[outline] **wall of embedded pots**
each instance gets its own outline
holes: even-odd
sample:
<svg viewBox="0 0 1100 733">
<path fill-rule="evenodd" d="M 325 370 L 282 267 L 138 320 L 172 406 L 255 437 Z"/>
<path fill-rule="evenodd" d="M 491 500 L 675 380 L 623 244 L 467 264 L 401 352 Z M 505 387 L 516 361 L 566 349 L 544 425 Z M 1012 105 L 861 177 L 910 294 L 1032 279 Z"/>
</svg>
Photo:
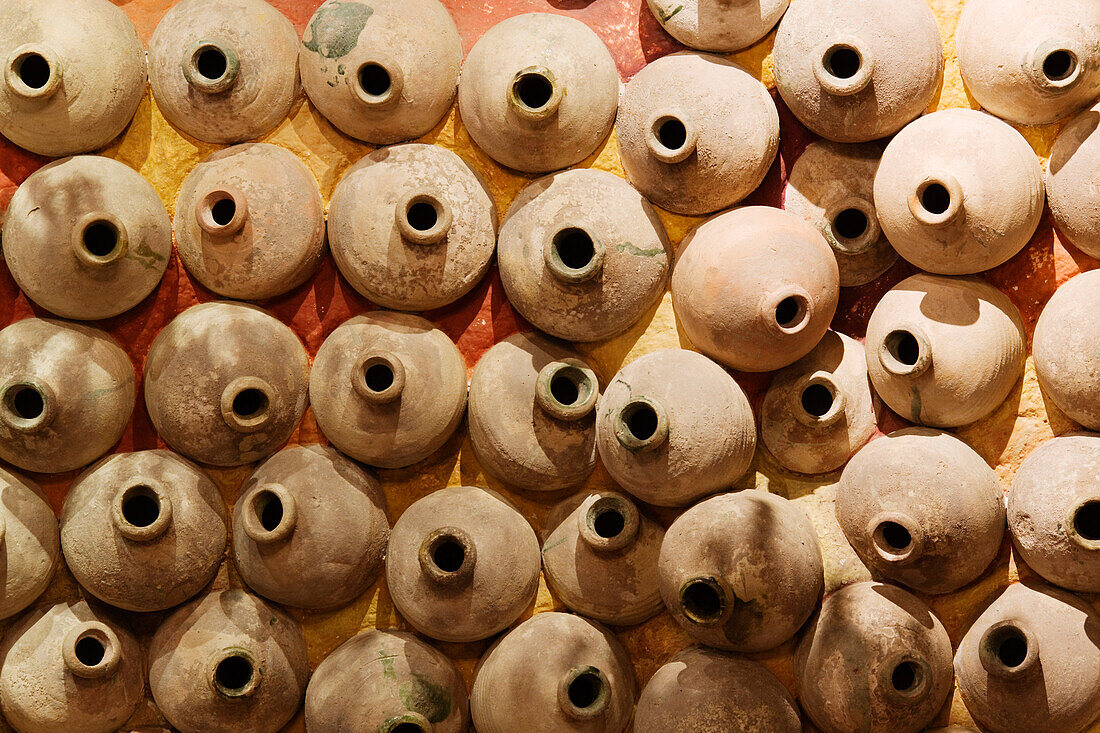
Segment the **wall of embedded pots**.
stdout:
<svg viewBox="0 0 1100 733">
<path fill-rule="evenodd" d="M 0 556 L 0 724 L 21 733 L 134 730 L 405 733 L 918 732 L 931 729 L 1072 733 L 1100 727 L 1100 320 L 1100 192 L 1100 6 L 1093 0 L 759 0 L 550 1 L 400 0 L 184 0 L 166 9 L 154 0 L 7 0 L 0 5 Z"/>
</svg>

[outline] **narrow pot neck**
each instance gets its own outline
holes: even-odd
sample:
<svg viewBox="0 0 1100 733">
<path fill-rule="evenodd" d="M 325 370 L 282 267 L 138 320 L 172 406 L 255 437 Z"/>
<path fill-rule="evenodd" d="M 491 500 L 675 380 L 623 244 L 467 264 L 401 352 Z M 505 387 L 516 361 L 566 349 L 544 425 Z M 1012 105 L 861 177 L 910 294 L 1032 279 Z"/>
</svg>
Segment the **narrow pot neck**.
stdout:
<svg viewBox="0 0 1100 733">
<path fill-rule="evenodd" d="M 114 675 L 121 660 L 121 645 L 115 632 L 105 624 L 97 621 L 84 621 L 69 629 L 62 643 L 62 658 L 66 668 L 72 675 L 88 680 L 102 680 Z"/>
<path fill-rule="evenodd" d="M 364 400 L 373 405 L 382 406 L 396 402 L 402 394 L 406 383 L 407 374 L 403 362 L 396 354 L 386 351 L 369 351 L 360 355 L 353 364 L 350 377 L 354 391 Z"/>
<path fill-rule="evenodd" d="M 150 477 L 135 477 L 117 492 L 112 502 L 112 519 L 119 535 L 132 542 L 150 542 L 165 534 L 171 525 L 173 517 L 173 504 L 167 488 L 163 483 Z"/>
<path fill-rule="evenodd" d="M 242 526 L 247 536 L 259 545 L 271 545 L 283 542 L 289 539 L 295 531 L 299 517 L 298 505 L 294 497 L 283 485 L 275 483 L 265 483 L 254 486 L 242 499 L 243 509 L 241 516 Z"/>
<path fill-rule="evenodd" d="M 507 103 L 512 113 L 522 121 L 531 126 L 539 126 L 547 124 L 556 116 L 565 94 L 565 87 L 548 67 L 535 65 L 523 69 L 517 72 L 508 86 Z"/>
<path fill-rule="evenodd" d="M 29 101 L 47 101 L 60 89 L 62 83 L 63 66 L 59 54 L 46 44 L 32 44 L 21 45 L 11 53 L 4 64 L 4 81 L 10 93 Z"/>
<path fill-rule="evenodd" d="M 582 419 L 592 414 L 599 396 L 599 388 L 597 376 L 586 364 L 576 359 L 569 359 L 549 363 L 540 370 L 536 378 L 535 395 L 536 402 L 542 411 L 554 419 L 566 421 L 574 421 Z"/>
<path fill-rule="evenodd" d="M 183 74 L 189 86 L 196 92 L 210 95 L 222 93 L 232 88 L 240 72 L 240 59 L 236 50 L 230 43 L 218 40 L 207 39 L 198 41 L 185 55 L 181 63 Z"/>
<path fill-rule="evenodd" d="M 446 526 L 431 531 L 422 542 L 418 552 L 418 559 L 423 575 L 437 585 L 448 587 L 459 587 L 467 585 L 471 582 L 477 561 L 477 550 L 473 538 L 462 529 L 452 526 Z"/>
<path fill-rule="evenodd" d="M 624 495 L 614 492 L 600 492 L 589 497 L 582 503 L 577 514 L 579 538 L 590 548 L 599 553 L 613 553 L 629 548 L 636 541 L 640 527 L 640 515 L 635 505 Z"/>
</svg>

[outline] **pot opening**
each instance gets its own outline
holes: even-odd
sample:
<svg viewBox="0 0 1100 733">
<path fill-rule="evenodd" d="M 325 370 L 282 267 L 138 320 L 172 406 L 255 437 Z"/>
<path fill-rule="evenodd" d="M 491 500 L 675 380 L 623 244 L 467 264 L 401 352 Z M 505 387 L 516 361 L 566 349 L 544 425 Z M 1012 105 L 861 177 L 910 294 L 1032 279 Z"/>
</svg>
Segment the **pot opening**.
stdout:
<svg viewBox="0 0 1100 733">
<path fill-rule="evenodd" d="M 207 80 L 214 81 L 221 79 L 226 73 L 228 66 L 228 61 L 223 51 L 213 46 L 207 46 L 200 50 L 195 60 L 195 66 L 199 74 Z"/>
<path fill-rule="evenodd" d="M 687 130 L 685 124 L 680 119 L 673 117 L 668 117 L 660 121 L 655 132 L 658 141 L 666 148 L 671 151 L 678 151 L 687 143 Z"/>
<path fill-rule="evenodd" d="M 658 415 L 651 405 L 643 402 L 638 402 L 630 406 L 624 421 L 630 434 L 639 441 L 649 440 L 656 432 L 658 427 Z"/>
<path fill-rule="evenodd" d="M 130 524 L 136 527 L 147 527 L 153 524 L 158 518 L 161 512 L 160 499 L 152 489 L 144 485 L 136 485 L 127 489 L 122 498 L 121 506 L 123 519 Z"/>
<path fill-rule="evenodd" d="M 239 654 L 225 657 L 216 666 L 214 676 L 215 683 L 222 693 L 231 697 L 241 696 L 247 693 L 254 680 L 255 670 L 251 660 Z"/>
<path fill-rule="evenodd" d="M 526 107 L 532 110 L 539 110 L 547 105 L 553 95 L 553 83 L 544 74 L 537 72 L 528 72 L 520 75 L 513 83 L 513 92 L 516 98 Z"/>
<path fill-rule="evenodd" d="M 566 374 L 559 372 L 551 381 L 550 386 L 550 390 L 553 397 L 562 404 L 567 406 L 575 404 L 580 396 L 580 390 L 576 381 Z"/>
<path fill-rule="evenodd" d="M 811 384 L 804 389 L 801 395 L 801 403 L 804 410 L 809 414 L 819 419 L 829 413 L 834 403 L 835 395 L 829 387 L 823 384 Z"/>
<path fill-rule="evenodd" d="M 878 525 L 875 532 L 875 539 L 880 548 L 889 554 L 902 554 L 912 546 L 912 538 L 910 532 L 905 527 L 898 523 L 889 520 Z"/>
<path fill-rule="evenodd" d="M 625 519 L 620 511 L 613 509 L 609 509 L 597 514 L 593 522 L 593 527 L 597 535 L 606 539 L 618 536 L 625 529 Z"/>
<path fill-rule="evenodd" d="M 431 552 L 432 562 L 441 570 L 448 573 L 457 572 L 462 566 L 465 560 L 465 550 L 459 542 L 452 538 L 444 537 L 435 546 Z"/>
<path fill-rule="evenodd" d="M 788 296 L 780 301 L 775 308 L 775 321 L 781 328 L 788 329 L 795 327 L 805 319 L 807 310 L 807 304 L 804 298 L 797 296 Z"/>
<path fill-rule="evenodd" d="M 84 636 L 77 641 L 74 648 L 76 658 L 83 664 L 89 667 L 94 667 L 100 664 L 106 655 L 106 649 L 103 642 L 99 639 L 93 636 Z"/>
<path fill-rule="evenodd" d="M 848 46 L 838 46 L 830 49 L 826 54 L 823 63 L 826 70 L 833 76 L 839 79 L 850 79 L 858 73 L 862 65 L 862 59 L 858 51 Z"/>
<path fill-rule="evenodd" d="M 581 270 L 588 266 L 596 256 L 595 246 L 591 236 L 581 228 L 570 227 L 562 230 L 555 234 L 553 240 L 553 246 L 557 257 L 565 267 L 574 270 Z"/>
<path fill-rule="evenodd" d="M 254 515 L 262 528 L 269 532 L 274 531 L 282 522 L 284 514 L 284 508 L 281 500 L 277 494 L 268 490 L 260 490 L 256 495 L 252 503 Z"/>
<path fill-rule="evenodd" d="M 390 365 L 383 363 L 374 363 L 366 368 L 364 372 L 364 379 L 369 390 L 376 392 L 383 392 L 391 386 L 394 382 L 395 377 L 393 369 Z"/>
<path fill-rule="evenodd" d="M 1100 501 L 1089 501 L 1080 506 L 1074 514 L 1073 523 L 1075 532 L 1081 537 L 1087 540 L 1094 541 L 1100 540 Z"/>
<path fill-rule="evenodd" d="M 212 203 L 209 208 L 210 216 L 211 220 L 216 224 L 223 227 L 229 225 L 233 220 L 236 214 L 236 202 L 230 197 L 227 196 Z"/>
<path fill-rule="evenodd" d="M 370 96 L 379 97 L 386 95 L 392 88 L 392 80 L 390 74 L 382 65 L 375 63 L 366 63 L 360 69 L 358 75 L 358 82 L 363 92 Z"/>
<path fill-rule="evenodd" d="M 31 385 L 21 384 L 9 388 L 5 394 L 4 405 L 6 409 L 12 417 L 20 421 L 30 421 L 38 419 L 43 413 L 45 409 L 45 400 L 43 395 L 38 389 Z"/>
<path fill-rule="evenodd" d="M 82 243 L 85 250 L 93 257 L 102 259 L 111 256 L 119 245 L 120 234 L 116 225 L 108 220 L 100 219 L 93 221 L 87 225 L 82 234 Z"/>
<path fill-rule="evenodd" d="M 911 661 L 904 661 L 895 666 L 891 674 L 891 686 L 898 692 L 905 694 L 912 694 L 916 692 L 921 688 L 923 681 L 923 671 L 919 665 Z"/>
<path fill-rule="evenodd" d="M 49 81 L 52 71 L 48 61 L 41 54 L 31 52 L 21 57 L 17 62 L 16 73 L 21 81 L 28 87 L 35 90 L 42 89 Z"/>
<path fill-rule="evenodd" d="M 951 206 L 951 195 L 946 186 L 938 182 L 933 181 L 926 184 L 922 187 L 919 193 L 919 197 L 921 205 L 929 214 L 936 215 L 941 215 L 948 211 Z"/>
<path fill-rule="evenodd" d="M 898 330 L 890 333 L 884 341 L 888 352 L 892 358 L 902 365 L 907 366 L 914 366 L 918 363 L 920 356 L 920 345 L 916 337 L 910 332 L 903 330 Z"/>
<path fill-rule="evenodd" d="M 1028 649 L 1028 641 L 1022 630 L 1010 625 L 997 629 L 987 641 L 988 649 L 1000 664 L 1009 669 L 1018 667 L 1027 659 Z"/>
<path fill-rule="evenodd" d="M 232 409 L 237 416 L 243 419 L 254 419 L 264 414 L 269 406 L 269 398 L 264 392 L 256 388 L 244 388 L 233 398 Z"/>
<path fill-rule="evenodd" d="M 866 233 L 869 226 L 868 216 L 861 210 L 854 208 L 848 208 L 841 211 L 835 218 L 833 222 L 833 229 L 837 236 L 846 240 L 855 240 L 861 237 Z"/>
<path fill-rule="evenodd" d="M 427 201 L 418 201 L 410 205 L 406 213 L 406 218 L 410 226 L 414 229 L 420 231 L 428 231 L 435 227 L 439 217 L 439 213 L 434 205 Z"/>
<path fill-rule="evenodd" d="M 1054 82 L 1066 80 L 1076 72 L 1078 64 L 1078 60 L 1075 54 L 1069 50 L 1059 49 L 1048 54 L 1044 60 L 1042 68 L 1044 76 L 1049 80 Z"/>
<path fill-rule="evenodd" d="M 604 682 L 599 674 L 592 672 L 585 672 L 578 675 L 568 686 L 568 697 L 571 703 L 579 710 L 584 710 L 593 706 L 600 700 L 603 690 Z"/>
<path fill-rule="evenodd" d="M 420 724 L 412 722 L 403 722 L 390 729 L 390 733 L 426 733 L 425 729 Z"/>
<path fill-rule="evenodd" d="M 682 609 L 687 617 L 694 622 L 704 624 L 712 624 L 719 620 L 723 614 L 726 606 L 726 602 L 722 588 L 713 579 L 703 578 L 690 581 L 685 585 L 681 591 L 680 597 Z"/>
</svg>

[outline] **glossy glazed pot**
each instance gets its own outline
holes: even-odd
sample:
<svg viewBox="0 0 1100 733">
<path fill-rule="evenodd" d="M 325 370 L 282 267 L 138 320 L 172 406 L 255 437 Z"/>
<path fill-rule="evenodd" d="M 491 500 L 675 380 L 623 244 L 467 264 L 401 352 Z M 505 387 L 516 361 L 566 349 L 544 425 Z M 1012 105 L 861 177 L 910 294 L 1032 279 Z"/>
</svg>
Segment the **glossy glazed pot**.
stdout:
<svg viewBox="0 0 1100 733">
<path fill-rule="evenodd" d="M 822 137 L 839 142 L 863 142 L 892 135 L 923 112 L 936 97 L 944 64 L 941 36 L 935 16 L 925 0 L 857 0 L 838 6 L 828 0 L 812 0 L 792 5 L 779 24 L 775 38 L 774 69 L 777 89 L 788 107 L 801 122 Z"/>
<path fill-rule="evenodd" d="M 305 698 L 305 726 L 310 733 L 387 732 L 392 733 L 466 733 L 470 724 L 465 681 L 449 658 L 412 634 L 402 632 L 371 629 L 353 636 L 325 657 L 311 676 Z"/>
<path fill-rule="evenodd" d="M 595 419 L 599 388 L 597 375 L 578 354 L 561 343 L 533 334 L 516 334 L 495 345 L 481 356 L 470 378 L 468 421 L 471 442 L 479 465 L 500 482 L 529 491 L 553 491 L 581 484 L 591 473 L 597 464 Z"/>
<path fill-rule="evenodd" d="M 317 183 L 308 167 L 294 154 L 268 143 L 236 145 L 207 157 L 185 179 L 176 203 L 175 234 L 180 257 L 187 271 L 209 289 L 225 297 L 244 300 L 260 300 L 283 294 L 305 282 L 318 269 L 325 251 L 324 209 Z"/>
<path fill-rule="evenodd" d="M 317 9 L 306 27 L 299 52 L 302 87 L 318 110 L 344 134 L 375 145 L 387 145 L 419 137 L 427 133 L 447 114 L 455 97 L 462 55 L 461 42 L 457 27 L 445 7 L 437 0 L 373 0 L 369 3 L 328 0 Z"/>
<path fill-rule="evenodd" d="M 3 662 L 0 668 L 0 702 L 6 721 L 21 733 L 112 733 L 123 725 L 143 699 L 144 683 L 142 652 L 138 642 L 129 631 L 108 615 L 82 601 L 73 604 L 63 603 L 35 610 L 8 629 L 3 642 Z"/>
<path fill-rule="evenodd" d="M 495 248 L 497 212 L 491 194 L 479 173 L 453 152 L 437 145 L 407 144 L 378 150 L 360 159 L 347 172 L 336 187 L 329 205 L 328 231 L 334 258 L 342 274 L 358 292 L 384 308 L 419 311 L 442 307 L 464 296 L 481 280 L 488 268 Z"/>
<path fill-rule="evenodd" d="M 619 156 L 628 180 L 651 201 L 665 209 L 683 214 L 701 215 L 734 205 L 760 185 L 775 159 L 779 140 L 779 119 L 775 104 L 765 86 L 744 68 L 720 57 L 696 53 L 676 53 L 658 59 L 647 65 L 624 87 L 616 127 Z"/>
<path fill-rule="evenodd" d="M 696 352 L 669 348 L 644 355 L 622 368 L 606 389 L 598 404 L 596 426 L 597 444 L 603 464 L 615 481 L 640 500 L 660 506 L 685 506 L 708 494 L 727 489 L 749 469 L 756 443 L 755 424 L 750 404 L 741 388 L 726 371 Z"/>
<path fill-rule="evenodd" d="M 1075 246 L 1094 258 L 1100 257 L 1100 193 L 1093 184 L 1100 172 L 1100 133 L 1096 132 L 1100 124 L 1100 107 L 1094 107 L 1079 114 L 1062 129 L 1052 147 L 1046 181 L 1047 199 L 1059 232 Z"/>
<path fill-rule="evenodd" d="M 107 452 L 121 438 L 133 410 L 135 397 L 134 368 L 127 355 L 113 338 L 105 332 L 85 326 L 53 320 L 27 318 L 0 329 L 0 458 L 24 470 L 45 473 L 58 473 L 83 467 Z"/>
<path fill-rule="evenodd" d="M 789 0 L 753 0 L 749 2 L 730 2 L 723 0 L 648 0 L 649 9 L 664 29 L 676 40 L 688 47 L 718 53 L 730 53 L 751 46 L 765 37 L 777 23 L 788 7 Z"/>
<path fill-rule="evenodd" d="M 244 591 L 235 589 L 211 593 L 175 611 L 158 628 L 149 645 L 149 685 L 156 705 L 171 725 L 182 733 L 273 733 L 289 722 L 301 704 L 309 673 L 304 637 L 298 623 L 281 611 Z"/>
<path fill-rule="evenodd" d="M 550 530 L 543 543 L 542 560 L 547 583 L 554 595 L 569 608 L 581 615 L 613 626 L 628 626 L 640 623 L 657 614 L 662 608 L 657 576 L 657 562 L 665 529 L 642 514 L 627 495 L 611 491 L 602 491 L 569 498 L 553 508 L 545 523 Z"/>
<path fill-rule="evenodd" d="M 457 95 L 461 120 L 474 143 L 499 164 L 524 172 L 548 172 L 572 166 L 592 154 L 606 138 L 615 120 L 619 91 L 619 77 L 614 61 L 602 40 L 587 25 L 573 18 L 545 13 L 528 13 L 508 18 L 488 29 L 476 42 L 464 61 Z"/>
<path fill-rule="evenodd" d="M 34 173 L 16 190 L 3 220 L 4 259 L 19 288 L 37 304 L 62 317 L 77 320 L 97 320 L 117 315 L 138 304 L 156 288 L 167 266 L 172 246 L 172 224 L 156 190 L 139 174 L 121 162 L 97 156 L 76 156 L 46 165 Z"/>
<path fill-rule="evenodd" d="M 445 443 L 463 419 L 467 397 L 466 367 L 461 355 L 451 339 L 430 322 L 414 315 L 378 311 L 354 317 L 337 327 L 317 351 L 310 379 L 310 397 L 318 426 L 335 447 L 358 461 L 384 468 L 401 468 L 425 459 Z"/>
<path fill-rule="evenodd" d="M 229 144 L 258 138 L 274 129 L 286 117 L 300 94 L 298 71 L 298 36 L 287 17 L 263 0 L 182 0 L 162 16 L 149 42 L 149 78 L 156 105 L 170 124 L 189 136 L 208 143 Z"/>
<path fill-rule="evenodd" d="M 991 733 L 1021 733 L 1040 730 L 1075 732 L 1083 730 L 1100 715 L 1100 616 L 1084 601 L 1066 592 L 1034 581 L 1010 585 L 973 623 L 959 645 L 954 666 L 963 702 L 973 718 Z"/>
<path fill-rule="evenodd" d="M 145 89 L 146 75 L 144 47 L 132 22 L 122 10 L 106 0 L 8 0 L 0 10 L 0 63 L 4 73 L 0 89 L 0 135 L 28 150 L 46 156 L 56 157 L 100 150 L 125 130 L 136 113 Z"/>
<path fill-rule="evenodd" d="M 805 220 L 776 208 L 753 206 L 719 214 L 696 227 L 680 245 L 671 281 L 673 304 L 683 330 L 696 348 L 725 366 L 744 371 L 769 371 L 785 367 L 809 353 L 825 334 L 836 308 L 839 292 L 839 271 L 832 250 L 819 232 Z"/>
<path fill-rule="evenodd" d="M 1023 374 L 1026 346 L 1023 325 L 1018 309 L 1005 294 L 983 281 L 973 278 L 955 278 L 918 274 L 899 283 L 882 297 L 869 318 L 864 345 L 870 377 L 876 392 L 896 413 L 913 422 L 939 427 L 954 427 L 968 424 L 987 416 L 1004 401 Z"/>
<path fill-rule="evenodd" d="M 386 500 L 379 482 L 337 451 L 324 445 L 288 447 L 265 460 L 245 483 L 233 512 L 233 559 L 246 585 L 267 599 L 286 605 L 314 610 L 342 607 L 362 594 L 375 580 L 381 569 L 389 533 Z"/>
<path fill-rule="evenodd" d="M 850 584 L 828 595 L 798 646 L 796 658 L 800 704 L 822 733 L 847 733 L 858 730 L 868 733 L 918 733 L 934 720 L 953 688 L 952 646 L 944 625 L 921 600 L 898 587 L 872 582 Z"/>
<path fill-rule="evenodd" d="M 510 626 L 535 601 L 540 567 L 539 543 L 530 524 L 505 498 L 486 489 L 460 486 L 441 489 L 418 500 L 402 514 L 392 528 L 387 554 L 386 580 L 395 607 L 417 631 L 441 641 L 464 642 L 487 638 Z"/>
<path fill-rule="evenodd" d="M 56 518 L 41 489 L 34 483 L 24 477 L 0 468 L 0 563 L 5 569 L 0 595 L 0 619 L 11 617 L 33 603 L 48 587 L 56 569 L 61 555 Z"/>
<path fill-rule="evenodd" d="M 637 688 L 630 657 L 615 636 L 597 624 L 570 614 L 548 612 L 538 614 L 521 624 L 497 641 L 482 658 L 476 671 L 470 698 L 471 716 L 478 733 L 503 733 L 520 730 L 536 733 L 563 733 L 573 731 L 589 731 L 593 733 L 622 733 L 630 720 Z"/>
<path fill-rule="evenodd" d="M 870 442 L 851 459 L 841 476 L 836 499 L 836 517 L 849 543 L 869 570 L 926 594 L 949 593 L 978 578 L 999 553 L 1005 528 L 1004 495 L 995 473 L 973 449 L 951 434 L 925 428 L 905 428 Z"/>
<path fill-rule="evenodd" d="M 900 255 L 921 269 L 938 274 L 956 275 L 982 272 L 1008 261 L 1025 246 L 1035 232 L 1043 213 L 1044 196 L 1043 171 L 1032 147 L 1017 130 L 990 115 L 975 110 L 947 109 L 920 118 L 894 137 L 884 151 L 873 188 L 876 212 L 882 230 Z"/>
<path fill-rule="evenodd" d="M 679 516 L 668 529 L 662 544 L 658 567 L 661 597 L 676 621 L 699 643 L 720 649 L 744 652 L 756 652 L 770 649 L 790 639 L 814 611 L 823 589 L 823 565 L 815 529 L 801 509 L 787 500 L 759 489 L 719 495 L 698 503 Z"/>
<path fill-rule="evenodd" d="M 66 496 L 61 516 L 61 542 L 68 568 L 83 588 L 100 600 L 126 610 L 144 612 L 163 610 L 185 602 L 206 587 L 216 574 L 225 552 L 227 535 L 225 503 L 215 483 L 194 464 L 166 450 L 149 450 L 112 455 L 98 462 L 77 478 Z"/>
<path fill-rule="evenodd" d="M 299 338 L 286 326 L 265 311 L 249 305 L 227 302 L 212 302 L 193 306 L 174 318 L 154 339 L 146 359 L 144 386 L 146 406 L 156 431 L 172 448 L 201 463 L 218 466 L 236 466 L 266 458 L 289 438 L 305 411 L 309 373 L 308 356 Z"/>
<path fill-rule="evenodd" d="M 1100 362 L 1100 351 L 1096 348 L 1100 340 L 1100 330 L 1093 315 L 1096 307 L 1100 302 L 1100 272 L 1084 272 L 1061 285 L 1044 307 L 1036 325 L 1033 337 L 1033 356 L 1037 373 L 1044 395 L 1073 420 L 1088 429 L 1100 429 L 1100 386 L 1093 377 Z"/>
</svg>

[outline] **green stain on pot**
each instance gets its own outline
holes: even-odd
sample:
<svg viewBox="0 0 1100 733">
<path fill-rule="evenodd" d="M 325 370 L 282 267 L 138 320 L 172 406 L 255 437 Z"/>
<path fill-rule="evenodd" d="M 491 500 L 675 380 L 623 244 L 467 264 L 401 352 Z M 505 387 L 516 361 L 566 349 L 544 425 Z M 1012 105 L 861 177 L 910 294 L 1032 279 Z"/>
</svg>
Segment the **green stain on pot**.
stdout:
<svg viewBox="0 0 1100 733">
<path fill-rule="evenodd" d="M 397 656 L 394 654 L 387 654 L 384 649 L 379 649 L 378 654 L 378 659 L 381 663 L 383 667 L 383 676 L 388 679 L 396 679 L 396 674 L 393 659 Z"/>
<path fill-rule="evenodd" d="M 638 256 L 653 257 L 664 253 L 664 249 L 660 247 L 651 249 L 641 249 L 627 241 L 617 245 L 615 250 Z"/>
<path fill-rule="evenodd" d="M 360 35 L 373 11 L 372 7 L 356 2 L 331 2 L 321 7 L 310 24 L 310 38 L 303 41 L 304 47 L 326 58 L 334 59 L 348 55 L 356 46 Z"/>
<path fill-rule="evenodd" d="M 684 9 L 682 4 L 669 11 L 661 10 L 658 11 L 659 18 L 662 23 L 666 22 Z"/>
<path fill-rule="evenodd" d="M 408 710 L 419 713 L 433 723 L 441 722 L 449 716 L 452 706 L 452 701 L 450 693 L 444 686 L 437 684 L 417 673 L 410 673 L 411 679 L 400 684 L 398 688 L 398 693 L 402 703 Z"/>
</svg>

